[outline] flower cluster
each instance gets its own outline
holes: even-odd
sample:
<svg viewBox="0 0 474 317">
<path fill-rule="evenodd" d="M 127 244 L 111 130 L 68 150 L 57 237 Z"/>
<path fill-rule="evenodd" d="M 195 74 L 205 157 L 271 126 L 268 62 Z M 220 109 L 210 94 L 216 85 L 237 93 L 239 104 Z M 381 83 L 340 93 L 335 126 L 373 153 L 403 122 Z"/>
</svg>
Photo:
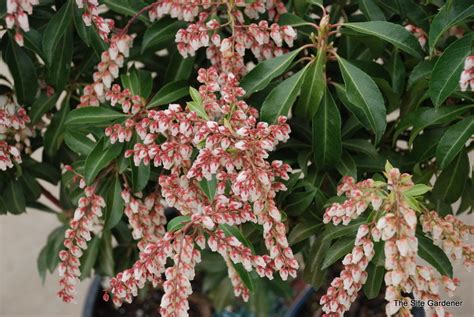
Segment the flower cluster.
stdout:
<svg viewBox="0 0 474 317">
<path fill-rule="evenodd" d="M 256 24 L 245 25 L 241 15 L 236 14 L 232 23 L 238 23 L 233 26 L 233 33 L 231 37 L 222 38 L 218 30 L 223 27 L 217 20 L 213 19 L 209 20 L 210 14 L 206 12 L 202 12 L 199 16 L 199 20 L 195 24 L 191 24 L 185 29 L 179 30 L 176 36 L 176 40 L 179 52 L 185 57 L 189 55 L 193 56 L 198 49 L 202 47 L 207 47 L 207 56 L 213 65 L 222 71 L 227 72 L 231 72 L 237 75 L 245 73 L 246 69 L 243 57 L 245 56 L 246 50 L 250 49 L 254 55 L 259 60 L 268 59 L 283 54 L 285 50 L 282 48 L 284 41 L 289 47 L 293 46 L 293 42 L 296 37 L 296 33 L 291 26 L 280 26 L 275 23 L 269 25 L 267 21 L 263 20 Z"/>
<path fill-rule="evenodd" d="M 448 215 L 442 218 L 436 212 L 432 211 L 421 216 L 420 221 L 422 225 L 423 231 L 431 236 L 435 244 L 442 248 L 449 257 L 454 261 L 463 259 L 464 266 L 470 271 L 472 266 L 474 265 L 474 247 L 464 242 L 463 240 L 467 240 L 469 236 L 474 234 L 474 226 L 467 225 L 452 215 Z"/>
<path fill-rule="evenodd" d="M 98 65 L 98 69 L 93 75 L 94 83 L 91 84 L 84 87 L 84 92 L 80 99 L 81 102 L 79 107 L 88 106 L 99 106 L 99 103 L 105 101 L 107 92 L 111 89 L 112 83 L 119 75 L 119 70 L 124 64 L 124 58 L 129 57 L 129 51 L 132 45 L 133 40 L 131 36 L 126 34 L 121 35 L 114 35 L 110 40 L 110 45 L 107 51 L 104 51 L 101 56 L 101 61 Z M 112 99 L 112 96 L 108 97 Z"/>
<path fill-rule="evenodd" d="M 358 293 L 367 279 L 367 274 L 366 269 L 369 263 L 375 254 L 369 226 L 365 224 L 359 227 L 354 247 L 351 253 L 347 254 L 342 261 L 344 268 L 339 277 L 335 278 L 328 289 L 326 295 L 323 295 L 320 301 L 324 312 L 329 316 L 338 316 L 349 309 L 352 303 L 357 299 Z"/>
<path fill-rule="evenodd" d="M 12 168 L 14 162 L 18 163 L 22 163 L 20 151 L 25 147 L 28 149 L 30 145 L 29 137 L 31 137 L 33 132 L 31 130 L 27 125 L 31 121 L 24 108 L 17 105 L 13 99 L 2 96 L 0 102 L 0 129 L 0 170 L 4 171 L 9 168 Z M 8 144 L 9 139 L 16 144 Z"/>
<path fill-rule="evenodd" d="M 6 25 L 8 29 L 13 29 L 14 27 L 16 31 L 15 35 L 15 39 L 16 43 L 20 46 L 24 46 L 24 39 L 22 31 L 27 32 L 30 30 L 29 23 L 28 15 L 31 15 L 33 11 L 33 6 L 38 5 L 40 0 L 6 0 L 7 14 L 5 18 Z"/>
<path fill-rule="evenodd" d="M 421 28 L 417 27 L 416 26 L 411 24 L 407 24 L 406 26 L 405 24 L 405 29 L 414 35 L 418 41 L 421 47 L 425 47 L 427 40 L 427 35 L 425 31 Z"/>
<path fill-rule="evenodd" d="M 128 217 L 130 225 L 132 229 L 132 235 L 136 240 L 140 239 L 137 247 L 142 251 L 148 243 L 155 242 L 166 233 L 165 232 L 166 218 L 164 214 L 164 208 L 161 202 L 161 198 L 155 194 L 148 195 L 143 202 L 133 196 L 128 188 L 122 191 L 121 196 L 125 204 L 124 214 Z"/>
<path fill-rule="evenodd" d="M 386 306 L 386 315 L 391 316 L 397 314 L 401 316 L 411 316 L 410 307 L 396 305 L 397 301 L 411 302 L 405 294 L 412 293 L 418 300 L 440 300 L 439 289 L 443 286 L 447 292 L 451 296 L 459 283 L 458 279 L 437 275 L 432 267 L 417 264 L 418 240 L 415 234 L 417 222 L 416 210 L 407 197 L 414 185 L 409 174 L 404 174 L 387 164 L 385 175 L 387 179 L 386 183 L 366 180 L 356 184 L 352 178 L 345 177 L 338 188 L 338 195 L 345 194 L 349 203 L 334 204 L 326 210 L 325 222 L 333 221 L 335 225 L 341 222 L 341 217 L 349 217 L 345 224 L 365 211 L 371 202 L 373 211 L 369 223 L 361 225 L 358 230 L 354 250 L 343 259 L 344 268 L 340 276 L 333 280 L 326 294 L 321 299 L 321 304 L 326 316 L 341 316 L 350 308 L 367 277 L 366 267 L 374 255 L 374 242 L 384 241 L 385 267 L 385 281 L 386 289 L 385 298 L 388 302 Z M 473 232 L 472 227 L 464 224 L 453 216 L 448 216 L 444 219 L 438 216 L 436 212 L 426 212 L 421 216 L 422 230 L 432 236 L 435 243 L 441 246 L 454 259 L 464 257 L 466 266 L 472 266 L 472 247 L 461 242 L 461 238 Z M 436 316 L 448 316 L 443 307 L 435 307 Z M 373 199 L 374 195 L 378 198 L 374 205 Z"/>
<path fill-rule="evenodd" d="M 470 87 L 471 91 L 474 91 L 474 56 L 468 56 L 465 61 L 464 66 L 464 68 L 461 74 L 460 80 L 459 82 L 461 90 L 464 91 L 468 90 Z"/>
<path fill-rule="evenodd" d="M 335 203 L 325 211 L 323 218 L 323 223 L 328 223 L 332 221 L 335 226 L 342 222 L 343 225 L 347 225 L 352 220 L 361 215 L 368 207 L 371 203 L 373 210 L 379 210 L 382 203 L 382 198 L 381 194 L 374 185 L 375 183 L 371 178 L 355 184 L 353 178 L 345 176 L 342 180 L 337 189 L 337 194 L 340 195 L 345 194 L 348 199 L 341 204 L 339 203 Z"/>
<path fill-rule="evenodd" d="M 91 26 L 93 23 L 96 27 L 99 35 L 104 41 L 108 41 L 109 34 L 114 27 L 114 20 L 110 19 L 106 19 L 102 18 L 99 14 L 99 5 L 98 0 L 76 0 L 76 3 L 79 8 L 84 10 L 82 17 L 84 22 L 86 26 Z"/>
<path fill-rule="evenodd" d="M 245 93 L 233 74 L 219 74 L 216 68 L 199 70 L 199 81 L 203 84 L 199 89 L 199 100 L 194 101 L 202 111 L 195 112 L 189 107 L 184 109 L 178 105 L 170 105 L 168 109 L 159 111 L 142 109 L 139 116 L 133 116 L 121 129 L 134 129 L 140 141 L 125 153 L 126 157 L 133 157 L 134 165 L 151 164 L 169 171 L 160 175 L 159 182 L 161 194 L 168 205 L 179 210 L 181 214 L 190 216 L 190 222 L 169 238 L 171 249 L 165 256 L 177 258 L 174 252 L 180 242 L 186 244 L 189 239 L 204 248 L 206 239 L 203 233 L 207 233 L 209 247 L 225 259 L 235 294 L 247 301 L 249 292 L 232 265 L 241 264 L 247 271 L 254 270 L 261 276 L 272 278 L 275 271 L 285 280 L 289 275 L 295 277 L 298 266 L 286 238 L 286 229 L 274 200 L 276 192 L 286 188 L 276 179 L 288 179 L 289 166 L 279 161 L 267 162 L 268 152 L 273 150 L 278 143 L 287 141 L 290 130 L 283 117 L 274 125 L 256 121 L 257 111 L 238 98 Z M 185 266 L 175 259 L 175 266 L 166 270 L 165 295 L 163 299 L 161 312 L 163 316 L 170 316 L 188 309 L 187 299 L 189 282 L 193 276 L 190 271 L 194 266 L 194 256 L 188 255 Z M 225 234 L 218 226 L 231 226 L 249 221 L 262 224 L 265 243 L 270 255 L 255 255 L 252 250 L 236 238 Z M 124 272 L 113 281 L 110 290 L 116 303 L 129 299 L 142 284 L 143 274 L 133 281 L 132 275 Z M 145 230 L 141 226 L 146 207 L 125 191 L 122 196 L 126 203 L 126 213 L 137 236 Z M 210 195 L 201 188 L 201 182 L 215 183 L 214 194 Z M 120 127 L 113 126 L 106 132 L 115 141 L 128 139 L 114 134 Z M 153 280 L 164 270 L 165 259 L 162 260 L 159 270 L 144 276 Z M 141 246 L 142 253 L 146 253 L 150 245 L 164 242 L 160 237 Z M 142 254 L 136 265 L 142 268 L 147 254 Z M 185 289 L 179 295 L 174 293 L 176 288 Z M 197 149 L 197 157 L 192 157 L 193 149 Z M 189 248 L 188 254 L 196 253 Z M 121 93 L 117 88 L 115 94 Z"/>
<path fill-rule="evenodd" d="M 63 301 L 68 302 L 73 301 L 75 292 L 75 286 L 80 275 L 80 258 L 83 254 L 82 250 L 87 249 L 87 241 L 91 240 L 91 232 L 94 232 L 96 226 L 100 225 L 99 219 L 102 215 L 102 210 L 105 206 L 105 200 L 100 196 L 95 193 L 95 187 L 84 187 L 85 196 L 80 198 L 78 202 L 78 206 L 74 213 L 74 216 L 69 225 L 70 229 L 66 230 L 64 245 L 67 249 L 60 251 L 59 255 L 61 262 L 59 266 L 59 273 L 61 277 L 60 282 L 61 289 L 57 294 Z M 85 183 L 81 181 L 82 187 Z"/>
</svg>

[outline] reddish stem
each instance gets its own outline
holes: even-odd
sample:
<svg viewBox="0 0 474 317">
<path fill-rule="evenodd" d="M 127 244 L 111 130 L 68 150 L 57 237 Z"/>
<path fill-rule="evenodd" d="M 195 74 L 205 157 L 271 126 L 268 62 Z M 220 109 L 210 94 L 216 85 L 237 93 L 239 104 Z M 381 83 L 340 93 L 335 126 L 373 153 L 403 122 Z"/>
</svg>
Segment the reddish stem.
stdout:
<svg viewBox="0 0 474 317">
<path fill-rule="evenodd" d="M 47 189 L 40 185 L 41 191 L 42 194 L 57 207 L 61 210 L 63 210 L 64 209 L 60 201 L 50 192 Z"/>
</svg>

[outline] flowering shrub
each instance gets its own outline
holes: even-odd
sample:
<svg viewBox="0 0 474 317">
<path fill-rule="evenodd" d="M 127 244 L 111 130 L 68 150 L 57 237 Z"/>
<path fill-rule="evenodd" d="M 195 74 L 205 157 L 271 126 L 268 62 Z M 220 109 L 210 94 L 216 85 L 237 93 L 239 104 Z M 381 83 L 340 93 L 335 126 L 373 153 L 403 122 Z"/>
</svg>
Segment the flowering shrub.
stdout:
<svg viewBox="0 0 474 317">
<path fill-rule="evenodd" d="M 74 301 L 75 285 L 93 272 L 104 277 L 104 299 L 118 305 L 129 303 L 148 282 L 163 291 L 159 313 L 163 316 L 187 316 L 195 283 L 214 304 L 216 312 L 235 302 L 228 295 L 230 290 L 260 316 L 268 316 L 271 300 L 292 297 L 292 286 L 302 282 L 322 291 L 315 298 L 326 316 L 342 316 L 357 299 L 385 296 L 387 315 L 411 316 L 411 307 L 395 304 L 412 297 L 418 300 L 441 300 L 441 286 L 451 295 L 460 281 L 453 277 L 452 263 L 461 259 L 468 270 L 474 263 L 474 248 L 462 240 L 474 231 L 455 216 L 472 211 L 474 186 L 468 153 L 472 152 L 474 69 L 472 22 L 474 7 L 468 0 L 430 3 L 408 0 L 393 2 L 373 0 L 341 2 L 335 1 L 228 0 L 224 1 L 140 0 L 8 0 L 0 5 L 3 26 L 2 57 L 9 71 L 1 76 L 0 121 L 0 213 L 21 214 L 28 207 L 55 213 L 62 225 L 51 233 L 37 260 L 41 277 L 57 269 L 61 275 L 59 297 L 66 302 Z M 49 192 L 45 182 L 59 186 L 59 194 Z M 450 315 L 438 305 L 435 316 Z"/>
</svg>

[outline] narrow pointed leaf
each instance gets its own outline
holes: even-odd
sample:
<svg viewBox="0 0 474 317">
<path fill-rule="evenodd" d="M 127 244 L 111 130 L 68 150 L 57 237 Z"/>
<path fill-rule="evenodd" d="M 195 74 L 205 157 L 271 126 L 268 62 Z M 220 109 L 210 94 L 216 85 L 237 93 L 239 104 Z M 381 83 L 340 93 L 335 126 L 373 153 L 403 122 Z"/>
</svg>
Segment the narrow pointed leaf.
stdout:
<svg viewBox="0 0 474 317">
<path fill-rule="evenodd" d="M 466 143 L 474 134 L 474 116 L 470 116 L 457 123 L 449 128 L 445 133 L 439 142 L 436 151 L 436 155 L 438 166 L 442 169 L 446 168 L 452 161 L 456 156 L 464 147 Z"/>
</svg>

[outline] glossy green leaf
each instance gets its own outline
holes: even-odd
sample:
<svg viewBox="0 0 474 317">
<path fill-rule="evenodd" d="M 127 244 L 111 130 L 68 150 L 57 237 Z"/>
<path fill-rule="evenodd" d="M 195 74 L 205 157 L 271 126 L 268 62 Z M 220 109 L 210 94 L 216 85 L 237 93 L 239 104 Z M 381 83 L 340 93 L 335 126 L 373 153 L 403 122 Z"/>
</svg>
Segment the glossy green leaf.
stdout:
<svg viewBox="0 0 474 317">
<path fill-rule="evenodd" d="M 341 158 L 335 166 L 337 170 L 341 175 L 342 176 L 350 176 L 354 178 L 355 179 L 357 179 L 357 167 L 351 155 L 346 151 L 345 150 L 342 154 Z"/>
<path fill-rule="evenodd" d="M 448 128 L 448 129 L 442 137 L 439 142 L 436 151 L 436 157 L 438 165 L 441 169 L 446 168 L 463 148 L 468 140 L 473 137 L 474 133 L 474 116 L 470 116 L 462 120 Z"/>
<path fill-rule="evenodd" d="M 95 143 L 83 133 L 73 130 L 67 130 L 64 135 L 64 140 L 67 146 L 72 150 L 78 154 L 87 156 L 94 149 Z"/>
<path fill-rule="evenodd" d="M 445 4 L 434 18 L 432 21 L 429 32 L 428 39 L 430 54 L 432 54 L 434 50 L 437 43 L 446 31 L 450 28 L 462 22 L 468 18 L 474 16 L 474 5 L 471 0 L 453 0 Z"/>
<path fill-rule="evenodd" d="M 85 163 L 85 172 L 84 176 L 87 184 L 89 185 L 93 183 L 94 180 L 101 170 L 105 168 L 109 163 L 120 155 L 122 151 L 122 144 L 115 144 L 108 146 L 105 143 L 104 139 L 101 139 L 87 157 Z"/>
<path fill-rule="evenodd" d="M 367 270 L 368 275 L 365 283 L 363 287 L 364 294 L 366 295 L 368 299 L 373 299 L 379 296 L 382 285 L 384 280 L 385 270 L 384 266 L 377 266 L 372 263 L 369 263 Z"/>
<path fill-rule="evenodd" d="M 354 243 L 355 239 L 354 237 L 343 238 L 338 240 L 333 244 L 331 246 L 326 252 L 324 260 L 322 264 L 322 270 L 327 268 L 343 257 L 347 254 L 351 252 L 354 247 Z"/>
<path fill-rule="evenodd" d="M 347 105 L 350 111 L 365 125 L 372 131 L 375 133 L 375 143 L 379 142 L 386 128 L 386 111 L 383 97 L 374 81 L 365 73 L 345 60 L 339 57 L 338 60 L 346 87 L 347 98 L 351 102 Z"/>
<path fill-rule="evenodd" d="M 139 0 L 105 0 L 103 1 L 112 11 L 128 16 L 133 16 L 137 14 L 139 10 L 146 6 L 146 2 Z M 137 19 L 143 22 L 147 25 L 149 24 L 149 20 L 145 14 L 142 14 L 137 17 Z"/>
<path fill-rule="evenodd" d="M 123 214 L 124 208 L 124 204 L 123 200 L 121 196 L 122 188 L 120 179 L 118 175 L 114 179 L 112 184 L 110 187 L 106 196 L 106 205 L 104 219 L 104 229 L 107 230 L 114 228 L 118 223 L 121 219 Z"/>
<path fill-rule="evenodd" d="M 261 120 L 271 123 L 275 123 L 280 116 L 288 116 L 289 113 L 298 95 L 299 94 L 306 68 L 305 68 L 288 78 L 280 82 L 268 95 L 265 99 L 260 110 Z"/>
<path fill-rule="evenodd" d="M 473 38 L 472 34 L 463 37 L 450 45 L 436 62 L 434 66 L 430 82 L 429 91 L 432 100 L 436 107 L 440 106 L 459 86 L 459 81 L 466 57 L 470 55 L 472 49 L 474 36 Z"/>
<path fill-rule="evenodd" d="M 106 276 L 113 277 L 115 274 L 114 268 L 115 264 L 112 245 L 112 237 L 110 231 L 104 231 L 104 232 L 100 240 L 99 252 L 97 262 L 97 274 L 100 274 L 100 276 Z"/>
<path fill-rule="evenodd" d="M 91 276 L 92 270 L 96 263 L 98 257 L 100 245 L 100 240 L 101 240 L 99 236 L 94 236 L 88 244 L 88 246 L 81 258 L 81 264 L 80 268 L 81 274 L 80 278 L 83 280 Z"/>
<path fill-rule="evenodd" d="M 370 21 L 386 21 L 385 16 L 383 12 L 377 5 L 374 0 L 360 0 L 358 1 L 360 10 L 361 10 L 366 18 Z"/>
<path fill-rule="evenodd" d="M 434 245 L 432 240 L 428 238 L 421 234 L 416 233 L 416 236 L 418 240 L 418 255 L 438 270 L 439 273 L 446 276 L 453 277 L 453 269 L 450 261 L 442 249 L 435 245 Z"/>
<path fill-rule="evenodd" d="M 192 102 L 188 102 L 187 105 L 191 111 L 194 111 L 200 117 L 206 120 L 209 120 L 209 118 L 202 102 L 202 100 L 199 91 L 192 87 L 189 88 L 189 93 L 193 100 Z"/>
<path fill-rule="evenodd" d="M 184 225 L 190 222 L 191 221 L 191 217 L 189 216 L 178 216 L 169 221 L 167 225 L 167 232 L 171 232 L 176 231 L 184 227 Z"/>
<path fill-rule="evenodd" d="M 232 236 L 237 238 L 243 245 L 247 247 L 253 251 L 254 249 L 253 245 L 252 245 L 246 237 L 242 234 L 241 230 L 240 230 L 234 226 L 232 226 L 225 224 L 221 224 L 220 223 L 219 228 L 223 230 L 226 236 Z"/>
<path fill-rule="evenodd" d="M 35 101 L 32 105 L 29 114 L 32 125 L 33 124 L 37 123 L 42 117 L 43 115 L 52 109 L 53 109 L 58 99 L 58 95 L 56 94 L 50 97 L 49 97 L 45 95 L 40 95 Z"/>
<path fill-rule="evenodd" d="M 336 226 L 331 224 L 328 224 L 323 237 L 323 241 L 331 241 L 335 239 L 347 236 L 355 236 L 360 225 L 364 223 L 368 220 L 362 218 L 358 218 L 358 219 L 353 220 L 347 225 L 340 225 Z"/>
<path fill-rule="evenodd" d="M 128 73 L 124 74 L 120 76 L 124 88 L 128 88 L 134 96 L 139 96 L 146 99 L 151 92 L 152 86 L 152 80 L 151 73 L 147 71 L 142 70 L 138 70 L 135 68 L 131 68 Z"/>
<path fill-rule="evenodd" d="M 48 82 L 52 84 L 57 91 L 62 91 L 66 86 L 69 82 L 69 75 L 71 70 L 71 66 L 73 54 L 73 34 L 71 26 L 67 26 L 67 30 L 62 36 L 55 47 L 52 53 L 52 62 L 49 67 L 48 76 Z"/>
<path fill-rule="evenodd" d="M 409 76 L 407 87 L 409 89 L 416 83 L 421 80 L 426 80 L 430 78 L 434 66 L 434 62 L 429 60 L 424 60 L 415 66 Z"/>
<path fill-rule="evenodd" d="M 102 107 L 83 107 L 71 111 L 66 120 L 65 125 L 71 126 L 76 125 L 95 125 L 109 123 L 114 120 L 118 119 L 122 119 L 128 116 L 123 113 L 106 108 Z"/>
<path fill-rule="evenodd" d="M 325 93 L 327 84 L 326 83 L 325 69 L 326 63 L 326 52 L 319 50 L 316 57 L 307 68 L 302 81 L 300 97 L 296 107 L 295 108 L 295 114 L 303 118 L 313 118 L 319 107 L 322 99 Z"/>
<path fill-rule="evenodd" d="M 469 158 L 465 152 L 461 152 L 440 174 L 437 179 L 433 189 L 433 194 L 435 198 L 449 204 L 453 203 L 462 195 L 466 181 L 469 176 L 470 168 Z"/>
<path fill-rule="evenodd" d="M 211 180 L 207 180 L 206 178 L 203 178 L 199 183 L 200 188 L 209 200 L 211 202 L 213 201 L 217 190 L 217 179 L 215 174 L 213 174 Z"/>
<path fill-rule="evenodd" d="M 131 158 L 132 183 L 132 187 L 134 192 L 139 192 L 143 190 L 146 186 L 147 185 L 150 178 L 150 173 L 151 171 L 150 164 L 146 165 L 144 165 L 142 161 L 139 166 L 135 166 L 132 159 Z"/>
<path fill-rule="evenodd" d="M 345 23 L 343 26 L 355 31 L 363 34 L 375 36 L 392 44 L 401 50 L 417 58 L 422 58 L 423 52 L 417 40 L 413 35 L 400 25 L 384 21 L 372 21 L 369 22 Z"/>
<path fill-rule="evenodd" d="M 286 54 L 276 57 L 272 59 L 261 62 L 246 75 L 242 80 L 240 84 L 242 88 L 246 91 L 246 97 L 247 97 L 254 93 L 263 89 L 275 78 L 281 75 L 285 72 L 302 49 L 297 49 Z"/>
<path fill-rule="evenodd" d="M 404 191 L 404 194 L 406 194 L 414 197 L 423 195 L 424 194 L 432 190 L 433 189 L 429 186 L 422 184 L 417 184 L 412 187 Z"/>
<path fill-rule="evenodd" d="M 7 65 L 12 75 L 14 82 L 14 90 L 20 104 L 31 104 L 35 99 L 38 88 L 38 83 L 36 69 L 32 59 L 31 59 L 29 55 L 14 42 L 11 37 L 8 37 L 8 43 L 6 49 L 3 53 L 3 58 Z"/>
<path fill-rule="evenodd" d="M 323 241 L 319 236 L 313 243 L 308 254 L 308 257 L 305 262 L 305 267 L 304 271 L 303 276 L 306 282 L 310 283 L 316 290 L 320 288 L 324 282 L 326 275 L 326 270 L 321 270 L 323 260 L 328 248 L 330 247 L 330 240 Z"/>
<path fill-rule="evenodd" d="M 169 41 L 174 41 L 177 31 L 182 28 L 185 28 L 187 24 L 182 21 L 173 21 L 169 19 L 160 19 L 152 24 L 149 28 L 147 28 L 143 36 L 142 47 L 141 51 L 142 53 L 148 49 L 156 47 L 160 45 Z"/>
<path fill-rule="evenodd" d="M 305 240 L 309 238 L 309 237 L 318 233 L 320 229 L 323 225 L 320 223 L 314 223 L 308 222 L 304 221 L 306 222 L 300 222 L 295 225 L 290 232 L 288 237 L 288 241 L 290 246 Z"/>
<path fill-rule="evenodd" d="M 63 142 L 65 129 L 65 122 L 68 115 L 70 111 L 69 98 L 67 97 L 63 102 L 62 106 L 60 111 L 55 114 L 50 124 L 45 133 L 44 138 L 44 150 L 46 154 L 50 157 L 54 157 Z"/>
<path fill-rule="evenodd" d="M 3 196 L 4 201 L 6 208 L 10 213 L 15 214 L 20 214 L 26 212 L 26 205 L 23 187 L 21 185 L 20 181 L 12 179 L 8 183 L 4 192 L 2 196 Z"/>
<path fill-rule="evenodd" d="M 342 153 L 341 126 L 341 118 L 339 110 L 332 97 L 328 89 L 324 96 L 318 111 L 314 117 L 312 122 L 313 128 L 313 143 L 314 159 L 315 163 L 318 168 L 327 168 L 333 166 L 339 161 Z"/>
<path fill-rule="evenodd" d="M 43 35 L 42 45 L 46 60 L 45 62 L 49 65 L 52 65 L 54 60 L 54 53 L 58 47 L 63 36 L 69 28 L 70 23 L 73 21 L 73 7 L 76 3 L 72 0 L 68 0 L 53 16 L 48 23 Z"/>
<path fill-rule="evenodd" d="M 171 82 L 163 86 L 154 96 L 148 104 L 147 107 L 150 108 L 169 104 L 178 100 L 188 95 L 189 94 L 189 90 L 188 86 L 187 81 L 182 80 L 182 81 Z"/>
</svg>

